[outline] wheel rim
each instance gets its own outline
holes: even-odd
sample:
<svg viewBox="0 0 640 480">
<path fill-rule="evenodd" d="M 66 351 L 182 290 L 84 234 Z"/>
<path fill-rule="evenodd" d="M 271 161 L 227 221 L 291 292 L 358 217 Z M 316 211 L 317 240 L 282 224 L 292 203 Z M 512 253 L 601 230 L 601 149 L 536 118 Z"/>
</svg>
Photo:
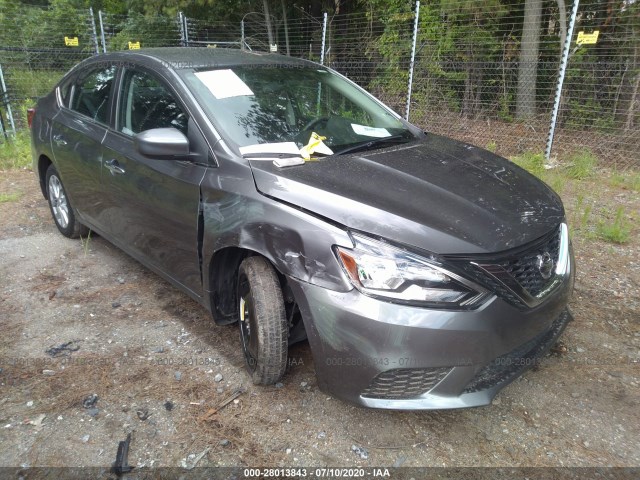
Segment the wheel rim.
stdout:
<svg viewBox="0 0 640 480">
<path fill-rule="evenodd" d="M 245 277 L 241 282 L 239 306 L 240 319 L 239 323 L 240 329 L 242 346 L 247 366 L 250 371 L 254 371 L 257 365 L 257 354 L 258 350 L 257 339 L 257 335 L 255 323 L 255 319 L 253 315 L 253 303 L 250 292 L 248 282 Z"/>
<path fill-rule="evenodd" d="M 49 180 L 48 190 L 49 192 L 49 199 L 56 223 L 63 229 L 69 225 L 69 205 L 61 183 L 58 177 L 54 175 L 52 175 Z"/>
</svg>

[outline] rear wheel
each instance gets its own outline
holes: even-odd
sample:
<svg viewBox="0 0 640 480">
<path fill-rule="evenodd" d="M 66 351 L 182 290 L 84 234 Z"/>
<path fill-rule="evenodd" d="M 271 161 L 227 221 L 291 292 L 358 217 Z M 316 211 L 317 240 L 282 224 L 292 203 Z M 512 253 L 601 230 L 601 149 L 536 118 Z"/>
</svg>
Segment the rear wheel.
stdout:
<svg viewBox="0 0 640 480">
<path fill-rule="evenodd" d="M 47 196 L 51 212 L 55 223 L 60 233 L 69 238 L 77 238 L 81 236 L 88 235 L 89 230 L 77 221 L 74 210 L 71 205 L 58 173 L 54 166 L 50 165 L 47 170 L 46 175 Z"/>
<path fill-rule="evenodd" d="M 270 263 L 264 257 L 254 256 L 245 259 L 240 265 L 238 279 L 239 319 L 241 343 L 248 371 L 251 375 L 254 384 L 272 384 L 278 381 L 284 374 L 287 364 L 288 342 L 288 329 L 282 292 L 276 272 Z"/>
</svg>

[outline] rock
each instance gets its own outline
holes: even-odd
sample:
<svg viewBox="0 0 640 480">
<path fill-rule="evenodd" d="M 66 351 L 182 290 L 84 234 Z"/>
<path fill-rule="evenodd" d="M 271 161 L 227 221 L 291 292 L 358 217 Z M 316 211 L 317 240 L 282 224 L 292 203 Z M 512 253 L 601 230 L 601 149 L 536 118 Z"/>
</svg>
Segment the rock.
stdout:
<svg viewBox="0 0 640 480">
<path fill-rule="evenodd" d="M 303 389 L 304 388 L 308 386 L 308 382 L 304 381 L 303 382 L 302 381 L 300 385 Z"/>
<path fill-rule="evenodd" d="M 178 381 L 180 381 L 182 377 L 182 373 L 178 371 L 177 370 L 174 374 L 174 378 Z"/>
<path fill-rule="evenodd" d="M 42 371 L 42 374 L 47 376 L 51 376 L 55 375 L 55 371 L 46 369 Z"/>
<path fill-rule="evenodd" d="M 161 346 L 157 347 L 152 350 L 152 353 L 162 353 L 164 352 L 164 348 Z"/>
<path fill-rule="evenodd" d="M 165 409 L 168 411 L 172 411 L 173 407 L 174 409 L 174 403 L 169 400 L 167 400 L 164 404 Z"/>
<path fill-rule="evenodd" d="M 326 432 L 322 431 L 318 433 L 317 436 L 318 439 L 325 439 L 326 437 Z"/>
<path fill-rule="evenodd" d="M 118 277 L 117 280 L 118 283 L 123 284 L 125 283 L 125 281 L 123 277 Z"/>
<path fill-rule="evenodd" d="M 223 446 L 224 447 L 229 446 L 231 442 L 227 439 L 223 439 L 219 441 L 219 445 Z"/>
<path fill-rule="evenodd" d="M 99 409 L 97 408 L 89 408 L 88 410 L 87 408 L 87 412 L 91 417 L 95 417 L 98 415 L 99 411 Z"/>
<path fill-rule="evenodd" d="M 214 380 L 216 382 L 221 382 L 223 379 L 223 375 L 219 373 L 215 375 Z"/>
<path fill-rule="evenodd" d="M 87 434 L 85 435 L 81 438 L 81 439 L 83 443 L 87 443 L 89 441 L 90 437 L 90 436 L 91 435 Z"/>
<path fill-rule="evenodd" d="M 112 302 L 111 306 L 115 309 L 115 308 L 119 308 L 121 305 L 121 303 L 117 302 Z"/>
<path fill-rule="evenodd" d="M 27 407 L 32 407 L 34 403 L 33 401 L 28 401 L 26 404 Z"/>
<path fill-rule="evenodd" d="M 137 408 L 136 413 L 137 417 L 142 421 L 144 421 L 150 417 L 151 415 L 146 407 L 142 407 L 138 409 Z"/>
<path fill-rule="evenodd" d="M 99 398 L 97 394 L 93 393 L 84 398 L 83 403 L 83 407 L 87 409 L 95 407 L 96 404 Z"/>
<path fill-rule="evenodd" d="M 291 448 L 287 448 L 286 450 L 286 454 L 289 455 L 292 453 L 292 449 Z"/>
<path fill-rule="evenodd" d="M 284 387 L 284 384 L 280 382 L 278 382 L 275 384 L 275 388 L 280 389 Z"/>
<path fill-rule="evenodd" d="M 220 387 L 219 387 L 216 389 L 217 393 L 222 393 L 224 392 L 224 388 Z"/>
<path fill-rule="evenodd" d="M 352 444 L 351 450 L 358 456 L 362 459 L 364 460 L 368 459 L 369 454 L 367 450 L 363 447 L 358 446 L 354 444 L 353 446 Z"/>
<path fill-rule="evenodd" d="M 577 347 L 576 350 L 579 353 L 584 353 L 585 351 L 585 349 L 581 347 Z"/>
</svg>

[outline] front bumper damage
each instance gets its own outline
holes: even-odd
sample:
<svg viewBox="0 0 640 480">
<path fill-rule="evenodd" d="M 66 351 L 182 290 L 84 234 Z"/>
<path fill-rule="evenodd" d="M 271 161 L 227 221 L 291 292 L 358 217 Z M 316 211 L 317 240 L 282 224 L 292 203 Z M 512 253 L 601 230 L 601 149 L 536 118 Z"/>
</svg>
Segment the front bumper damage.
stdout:
<svg viewBox="0 0 640 480">
<path fill-rule="evenodd" d="M 374 408 L 408 410 L 465 408 L 489 404 L 498 392 L 530 367 L 534 366 L 553 345 L 572 317 L 566 306 L 572 289 L 573 272 L 569 273 L 560 287 L 536 308 L 523 311 L 496 296 L 476 310 L 465 312 L 428 309 L 395 304 L 368 297 L 355 290 L 338 292 L 288 278 L 301 311 L 313 355 L 319 388 L 339 398 L 362 406 Z"/>
</svg>

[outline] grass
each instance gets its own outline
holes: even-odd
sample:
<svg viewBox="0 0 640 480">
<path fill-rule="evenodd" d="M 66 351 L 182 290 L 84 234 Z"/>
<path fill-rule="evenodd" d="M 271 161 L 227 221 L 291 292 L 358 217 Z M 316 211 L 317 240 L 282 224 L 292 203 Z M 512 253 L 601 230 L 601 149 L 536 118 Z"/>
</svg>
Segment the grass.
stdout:
<svg viewBox="0 0 640 480">
<path fill-rule="evenodd" d="M 81 242 L 83 247 L 84 255 L 86 257 L 89 251 L 89 247 L 91 238 L 91 235 L 92 231 L 90 229 L 89 231 L 86 238 L 80 237 Z"/>
<path fill-rule="evenodd" d="M 526 152 L 513 158 L 512 157 L 512 161 L 518 165 L 531 173 L 541 179 L 545 172 L 544 164 L 545 162 L 544 154 L 542 153 Z"/>
<path fill-rule="evenodd" d="M 32 161 L 31 154 L 30 133 L 27 129 L 26 131 L 19 131 L 15 138 L 3 138 L 0 144 L 0 170 L 7 170 L 21 168 L 30 166 Z"/>
<path fill-rule="evenodd" d="M 616 172 L 611 175 L 610 180 L 610 184 L 614 187 L 629 190 L 636 192 L 640 192 L 640 172 Z"/>
<path fill-rule="evenodd" d="M 580 180 L 587 179 L 593 175 L 595 167 L 598 163 L 598 159 L 589 149 L 584 149 L 574 153 L 568 157 L 567 161 L 569 164 L 567 168 L 567 174 L 569 178 Z"/>
<path fill-rule="evenodd" d="M 16 192 L 12 193 L 0 193 L 0 204 L 3 203 L 14 202 L 18 200 L 22 197 L 22 193 Z"/>
<path fill-rule="evenodd" d="M 596 234 L 599 238 L 610 243 L 623 244 L 629 241 L 631 227 L 630 223 L 625 217 L 625 213 L 623 208 L 619 207 L 616 212 L 616 214 L 612 223 L 599 222 L 597 226 Z"/>
</svg>

